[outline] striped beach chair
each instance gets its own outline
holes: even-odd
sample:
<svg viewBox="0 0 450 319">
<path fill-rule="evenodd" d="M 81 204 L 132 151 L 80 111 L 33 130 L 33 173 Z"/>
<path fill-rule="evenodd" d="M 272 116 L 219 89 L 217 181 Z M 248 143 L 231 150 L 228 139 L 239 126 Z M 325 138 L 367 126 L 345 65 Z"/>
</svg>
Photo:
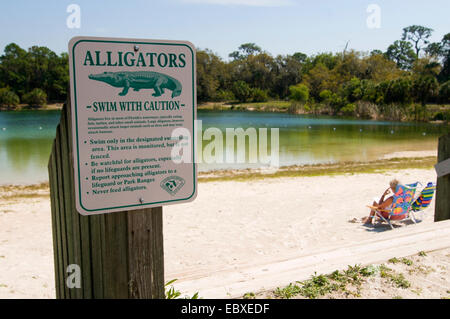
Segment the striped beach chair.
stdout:
<svg viewBox="0 0 450 319">
<path fill-rule="evenodd" d="M 426 187 L 422 190 L 420 194 L 413 202 L 411 206 L 411 209 L 410 214 L 412 215 L 412 219 L 414 222 L 415 218 L 414 213 L 417 212 L 421 212 L 428 208 L 433 198 L 436 188 L 436 184 L 432 182 L 429 182 Z"/>
<path fill-rule="evenodd" d="M 414 194 L 418 184 L 420 184 L 417 181 L 416 183 L 404 185 L 397 185 L 396 191 L 395 191 L 391 210 L 380 209 L 376 207 L 372 206 L 367 206 L 372 209 L 373 209 L 378 217 L 382 220 L 386 222 L 392 229 L 394 228 L 391 221 L 396 220 L 404 220 L 411 219 L 415 224 L 416 222 L 410 214 L 411 206 L 413 202 L 414 198 Z"/>
</svg>

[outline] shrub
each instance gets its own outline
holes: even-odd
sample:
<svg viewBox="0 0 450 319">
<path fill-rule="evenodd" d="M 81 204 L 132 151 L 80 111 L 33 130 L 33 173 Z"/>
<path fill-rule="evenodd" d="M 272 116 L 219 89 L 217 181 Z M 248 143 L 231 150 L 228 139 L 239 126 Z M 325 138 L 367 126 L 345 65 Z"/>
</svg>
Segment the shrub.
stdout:
<svg viewBox="0 0 450 319">
<path fill-rule="evenodd" d="M 254 88 L 252 91 L 253 99 L 254 102 L 265 102 L 269 99 L 267 91 L 258 88 Z"/>
<path fill-rule="evenodd" d="M 329 90 L 325 90 L 321 91 L 319 95 L 320 99 L 321 102 L 328 103 L 330 100 L 332 96 L 332 92 Z"/>
<path fill-rule="evenodd" d="M 346 115 L 353 115 L 355 112 L 356 108 L 355 104 L 351 103 L 348 103 L 343 107 L 339 110 Z"/>
<path fill-rule="evenodd" d="M 19 97 L 13 91 L 8 88 L 1 88 L 0 91 L 0 106 L 14 107 L 18 105 L 20 101 Z"/>
<path fill-rule="evenodd" d="M 301 103 L 305 103 L 308 101 L 309 97 L 309 90 L 307 86 L 303 84 L 297 84 L 297 85 L 289 87 L 290 95 L 290 99 L 293 101 Z"/>
<path fill-rule="evenodd" d="M 28 104 L 30 106 L 41 106 L 46 105 L 47 99 L 47 95 L 42 89 L 36 88 L 31 91 L 31 92 L 24 94 L 22 99 L 24 103 Z"/>
<path fill-rule="evenodd" d="M 231 101 L 235 99 L 234 93 L 228 90 L 220 90 L 216 93 L 215 100 L 220 101 Z"/>
<path fill-rule="evenodd" d="M 439 91 L 439 101 L 442 103 L 450 103 L 450 80 L 446 82 L 445 82 L 440 86 Z"/>
<path fill-rule="evenodd" d="M 241 80 L 234 82 L 234 83 L 232 87 L 232 91 L 235 97 L 241 102 L 247 102 L 252 96 L 252 90 L 249 85 L 245 82 Z"/>
</svg>

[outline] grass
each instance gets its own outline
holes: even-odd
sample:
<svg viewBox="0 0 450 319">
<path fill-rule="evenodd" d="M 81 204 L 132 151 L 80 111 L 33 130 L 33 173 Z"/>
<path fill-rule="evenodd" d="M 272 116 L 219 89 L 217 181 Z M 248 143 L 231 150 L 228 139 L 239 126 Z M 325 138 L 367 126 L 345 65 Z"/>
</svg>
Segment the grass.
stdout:
<svg viewBox="0 0 450 319">
<path fill-rule="evenodd" d="M 173 279 L 165 284 L 165 299 L 180 299 L 181 293 L 178 289 L 177 291 L 174 286 L 172 284 L 178 279 Z M 182 299 L 199 299 L 199 293 L 197 292 L 191 297 L 186 296 Z"/>
<path fill-rule="evenodd" d="M 269 173 L 258 170 L 251 169 L 235 170 L 226 170 L 200 173 L 199 182 L 228 181 L 226 180 L 241 181 L 248 181 L 269 178 L 296 177 L 325 176 L 349 174 L 372 173 L 381 173 L 387 170 L 406 169 L 428 169 L 433 167 L 436 163 L 436 157 L 421 157 L 417 158 L 401 158 L 383 159 L 366 162 L 345 162 L 333 164 L 324 164 L 297 166 L 298 165 L 281 167 L 274 171 Z"/>
<path fill-rule="evenodd" d="M 287 286 L 282 288 L 277 288 L 273 293 L 276 297 L 284 299 L 289 299 L 299 295 L 311 299 L 318 298 L 334 292 L 344 293 L 346 295 L 360 296 L 359 290 L 366 277 L 375 275 L 376 271 L 372 266 L 366 267 L 361 267 L 359 264 L 354 266 L 348 266 L 347 270 L 341 271 L 337 270 L 330 274 L 326 275 L 321 274 L 321 275 L 314 274 L 309 280 L 303 281 L 298 281 L 295 283 L 291 283 Z"/>
<path fill-rule="evenodd" d="M 255 293 L 251 292 L 247 292 L 249 293 L 245 293 L 243 296 L 243 299 L 255 299 L 256 297 Z"/>
<path fill-rule="evenodd" d="M 277 112 L 286 112 L 289 108 L 291 104 L 289 101 L 272 100 L 265 102 L 247 102 L 243 103 L 233 102 L 208 102 L 199 104 L 198 107 L 199 110 L 212 110 L 219 111 L 226 110 L 249 111 Z"/>
<path fill-rule="evenodd" d="M 397 274 L 395 273 L 390 275 L 390 278 L 393 284 L 395 284 L 398 288 L 402 288 L 405 289 L 410 287 L 411 285 L 411 283 L 407 280 L 405 278 L 403 274 Z"/>
<path fill-rule="evenodd" d="M 309 279 L 305 281 L 298 281 L 290 284 L 284 287 L 275 289 L 272 293 L 276 298 L 289 299 L 299 296 L 312 299 L 323 297 L 333 293 L 345 296 L 361 297 L 361 289 L 369 277 L 378 276 L 385 279 L 384 283 L 389 283 L 398 288 L 406 289 L 411 287 L 411 283 L 405 278 L 404 274 L 396 272 L 392 269 L 383 264 L 379 265 L 371 265 L 364 267 L 358 265 L 350 266 L 345 270 L 341 271 L 337 270 L 327 275 L 322 274 L 320 275 L 315 274 Z M 406 258 L 398 259 L 394 258 L 389 262 L 399 263 L 403 263 L 409 266 L 411 265 Z M 411 290 L 418 295 L 422 294 L 422 289 Z"/>
<path fill-rule="evenodd" d="M 207 172 L 199 172 L 198 182 L 232 181 L 238 181 L 245 182 L 269 178 L 282 178 L 322 176 L 328 176 L 350 174 L 373 173 L 381 173 L 388 170 L 413 169 L 431 169 L 436 163 L 436 157 L 420 157 L 416 158 L 401 158 L 383 159 L 366 162 L 342 162 L 333 164 L 299 165 L 281 167 L 274 171 L 269 173 L 253 169 L 229 170 L 222 170 Z M 26 199 L 31 198 L 45 197 L 49 196 L 49 183 L 42 183 L 33 185 L 12 185 L 0 186 L 0 200 Z"/>
<path fill-rule="evenodd" d="M 427 256 L 426 252 L 422 251 L 421 251 L 417 254 L 421 257 L 426 257 Z"/>
<path fill-rule="evenodd" d="M 44 183 L 29 185 L 10 185 L 0 186 L 0 200 L 4 200 L 25 199 L 43 197 L 49 197 L 49 182 Z"/>
<path fill-rule="evenodd" d="M 409 266 L 413 265 L 413 261 L 407 258 L 403 258 L 399 259 L 395 257 L 388 260 L 389 263 L 397 264 L 398 263 L 402 263 L 408 266 Z"/>
<path fill-rule="evenodd" d="M 410 287 L 411 285 L 409 281 L 405 278 L 403 274 L 396 273 L 394 270 L 388 267 L 381 263 L 380 268 L 380 277 L 384 278 L 388 280 L 396 286 L 396 287 L 405 289 Z M 393 260 L 397 262 L 404 262 L 395 258 L 393 258 L 388 261 L 392 263 Z M 402 258 L 405 259 L 407 258 Z"/>
</svg>

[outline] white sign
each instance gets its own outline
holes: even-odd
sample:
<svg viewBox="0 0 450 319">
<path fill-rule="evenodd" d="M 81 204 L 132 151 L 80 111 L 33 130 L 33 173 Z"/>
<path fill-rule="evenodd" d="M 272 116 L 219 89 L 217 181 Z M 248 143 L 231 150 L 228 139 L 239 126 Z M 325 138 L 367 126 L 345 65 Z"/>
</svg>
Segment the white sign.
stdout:
<svg viewBox="0 0 450 319">
<path fill-rule="evenodd" d="M 450 174 L 450 158 L 449 158 L 435 165 L 435 169 L 437 174 L 437 177 L 441 177 Z"/>
<path fill-rule="evenodd" d="M 196 197 L 197 185 L 194 140 L 195 142 L 194 122 L 196 118 L 196 99 L 195 48 L 191 43 L 182 41 L 148 40 L 82 37 L 74 37 L 69 43 L 69 54 L 75 191 L 77 212 L 87 215 L 146 208 L 191 201 Z"/>
</svg>

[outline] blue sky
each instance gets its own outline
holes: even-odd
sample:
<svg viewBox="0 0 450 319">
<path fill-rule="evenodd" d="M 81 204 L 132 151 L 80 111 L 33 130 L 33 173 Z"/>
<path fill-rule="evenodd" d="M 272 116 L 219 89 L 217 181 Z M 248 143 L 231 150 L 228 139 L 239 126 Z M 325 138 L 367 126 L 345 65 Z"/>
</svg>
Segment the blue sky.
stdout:
<svg viewBox="0 0 450 319">
<path fill-rule="evenodd" d="M 434 29 L 432 41 L 440 41 L 442 36 L 450 31 L 450 2 L 446 0 L 425 1 L 407 0 L 392 0 L 388 1 L 370 0 L 349 0 L 345 1 L 327 0 L 304 1 L 300 0 L 166 0 L 162 1 L 126 0 L 122 1 L 90 0 L 42 0 L 38 1 L 22 0 L 0 2 L 0 52 L 9 42 L 14 42 L 26 48 L 32 45 L 46 46 L 58 53 L 67 51 L 67 43 L 71 37 L 79 35 L 110 37 L 129 37 L 138 38 L 188 40 L 200 48 L 208 48 L 225 58 L 242 43 L 253 42 L 272 54 L 291 54 L 298 51 L 310 54 L 327 51 L 341 51 L 349 40 L 349 48 L 365 51 L 376 49 L 385 50 L 388 45 L 401 37 L 403 27 L 414 24 L 424 25 Z M 69 15 L 66 11 L 68 4 L 78 4 L 81 9 L 81 29 L 69 29 L 66 25 L 66 20 Z M 369 15 L 366 11 L 369 4 L 377 4 L 380 9 L 380 28 L 368 28 L 366 22 Z"/>
</svg>

